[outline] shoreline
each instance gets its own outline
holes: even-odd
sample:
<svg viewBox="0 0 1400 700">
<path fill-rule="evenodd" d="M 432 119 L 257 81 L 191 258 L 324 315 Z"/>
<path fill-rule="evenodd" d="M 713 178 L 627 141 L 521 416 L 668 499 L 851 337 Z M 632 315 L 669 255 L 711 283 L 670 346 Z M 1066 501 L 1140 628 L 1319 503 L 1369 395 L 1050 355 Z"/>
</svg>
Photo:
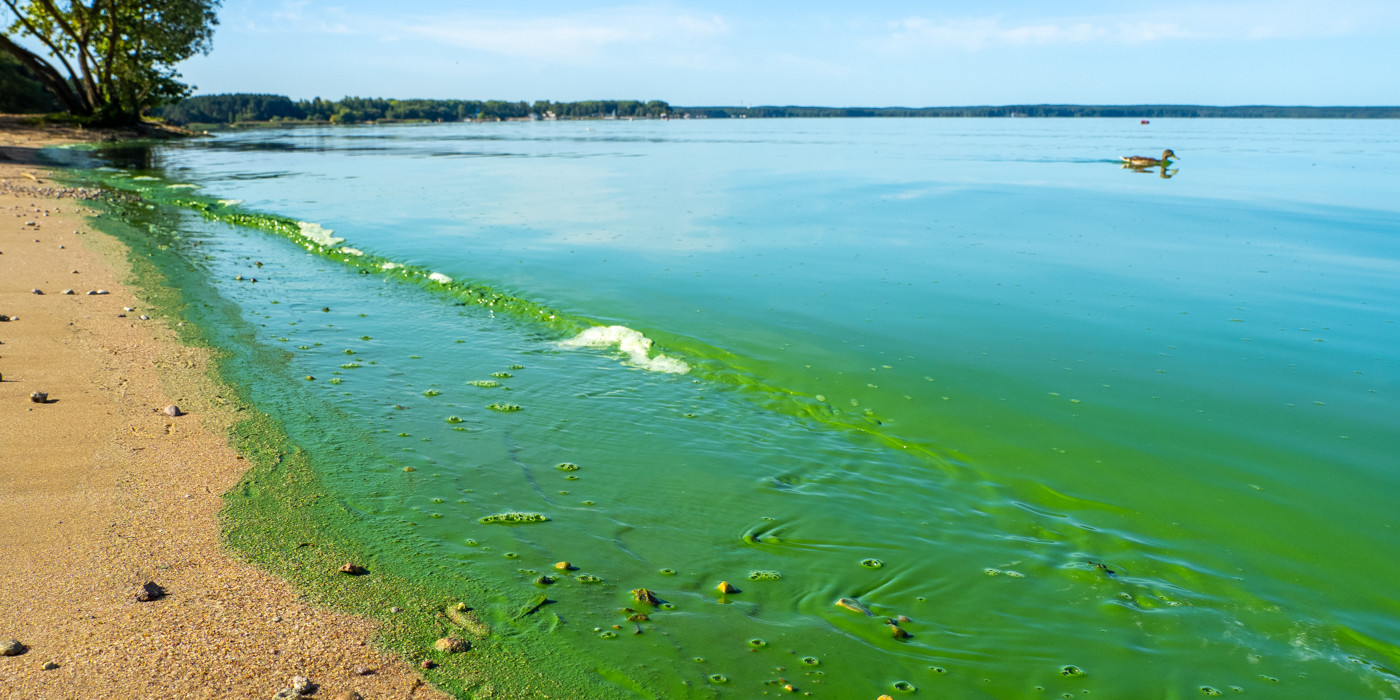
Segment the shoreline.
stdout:
<svg viewBox="0 0 1400 700">
<path fill-rule="evenodd" d="M 372 644 L 379 625 L 307 602 L 294 586 L 230 552 L 223 539 L 224 494 L 243 479 L 249 463 L 230 446 L 229 430 L 238 418 L 215 400 L 221 392 L 209 372 L 213 351 L 180 343 L 174 326 L 124 284 L 133 273 L 125 244 L 89 225 L 91 214 L 34 161 L 41 147 L 93 140 L 94 131 L 16 128 L 0 123 L 0 313 L 17 319 L 0 323 L 0 470 L 0 579 L 7 604 L 0 614 L 0 640 L 16 639 L 27 649 L 22 655 L 0 657 L 0 685 L 27 698 L 70 698 L 79 696 L 229 698 L 271 697 L 301 675 L 320 685 L 317 698 L 447 698 L 424 684 L 414 668 Z M 145 582 L 154 582 L 166 592 L 160 600 L 137 602 L 135 592 Z M 49 403 L 30 402 L 32 391 L 47 391 Z M 166 416 L 160 409 L 177 404 L 186 415 Z"/>
</svg>

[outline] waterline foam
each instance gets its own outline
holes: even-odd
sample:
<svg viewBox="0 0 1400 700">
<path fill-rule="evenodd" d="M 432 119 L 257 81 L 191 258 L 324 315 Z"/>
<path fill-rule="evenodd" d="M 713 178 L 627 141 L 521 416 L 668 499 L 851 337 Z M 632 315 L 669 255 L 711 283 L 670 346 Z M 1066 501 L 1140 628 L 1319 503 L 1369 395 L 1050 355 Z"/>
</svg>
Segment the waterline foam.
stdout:
<svg viewBox="0 0 1400 700">
<path fill-rule="evenodd" d="M 607 347 L 616 346 L 627 355 L 630 363 L 648 370 L 676 374 L 684 374 L 690 371 L 690 366 L 685 362 L 659 354 L 654 357 L 648 357 L 653 341 L 637 331 L 623 326 L 613 326 L 596 326 L 585 330 L 573 338 L 559 342 L 560 347 Z"/>
</svg>

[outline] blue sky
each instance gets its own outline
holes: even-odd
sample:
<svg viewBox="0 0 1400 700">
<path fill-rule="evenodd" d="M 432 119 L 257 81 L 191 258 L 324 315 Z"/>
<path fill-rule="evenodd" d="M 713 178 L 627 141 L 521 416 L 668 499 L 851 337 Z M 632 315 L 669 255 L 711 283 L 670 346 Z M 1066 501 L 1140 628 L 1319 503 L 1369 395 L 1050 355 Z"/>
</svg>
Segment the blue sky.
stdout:
<svg viewBox="0 0 1400 700">
<path fill-rule="evenodd" d="M 1400 105 L 1400 0 L 1237 0 L 1133 2 L 969 1 L 647 2 L 620 4 L 542 0 L 527 2 L 225 0 L 211 55 L 182 63 L 182 73 L 201 93 L 267 92 L 300 98 L 358 96 L 529 100 L 662 99 L 676 105 L 788 104 L 847 106 L 932 106 L 1025 103 L 1164 103 L 1326 105 Z"/>
</svg>

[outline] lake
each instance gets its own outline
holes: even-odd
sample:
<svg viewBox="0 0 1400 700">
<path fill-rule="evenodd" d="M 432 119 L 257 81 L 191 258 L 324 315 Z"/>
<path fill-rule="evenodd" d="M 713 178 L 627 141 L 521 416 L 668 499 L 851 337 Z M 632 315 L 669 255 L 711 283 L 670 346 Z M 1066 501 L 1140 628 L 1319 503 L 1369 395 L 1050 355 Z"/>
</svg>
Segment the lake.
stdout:
<svg viewBox="0 0 1400 700">
<path fill-rule="evenodd" d="M 495 631 L 486 647 L 529 649 L 574 696 L 737 698 L 808 693 L 813 697 L 1183 697 L 1244 693 L 1286 697 L 1389 698 L 1400 695 L 1400 507 L 1400 122 L 1376 120 L 798 119 L 553 122 L 232 130 L 204 140 L 103 150 L 91 177 L 144 195 L 162 214 L 143 224 L 192 302 L 185 316 L 230 352 L 229 375 L 305 452 L 383 566 L 430 589 L 446 573 L 472 583 L 467 598 Z M 1181 155 L 1169 168 L 1122 169 L 1118 155 L 1155 155 L 1168 147 Z"/>
</svg>

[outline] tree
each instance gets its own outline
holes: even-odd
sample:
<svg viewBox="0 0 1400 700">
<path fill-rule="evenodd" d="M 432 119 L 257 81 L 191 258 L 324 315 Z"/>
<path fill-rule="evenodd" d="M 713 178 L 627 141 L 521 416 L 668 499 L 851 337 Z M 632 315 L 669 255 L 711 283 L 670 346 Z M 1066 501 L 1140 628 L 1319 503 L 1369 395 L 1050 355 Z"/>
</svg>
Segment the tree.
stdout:
<svg viewBox="0 0 1400 700">
<path fill-rule="evenodd" d="M 31 73 L 7 53 L 0 52 L 0 113 L 17 113 L 52 112 L 61 108 L 56 100 Z"/>
<path fill-rule="evenodd" d="M 70 113 L 108 123 L 135 123 L 148 108 L 178 100 L 188 94 L 191 88 L 179 82 L 174 65 L 198 53 L 208 53 L 216 20 L 215 9 L 221 0 L 7 0 L 0 1 L 14 20 L 0 35 L 0 49 L 10 54 L 33 73 Z M 15 42 L 26 37 L 43 46 L 48 58 Z"/>
</svg>

